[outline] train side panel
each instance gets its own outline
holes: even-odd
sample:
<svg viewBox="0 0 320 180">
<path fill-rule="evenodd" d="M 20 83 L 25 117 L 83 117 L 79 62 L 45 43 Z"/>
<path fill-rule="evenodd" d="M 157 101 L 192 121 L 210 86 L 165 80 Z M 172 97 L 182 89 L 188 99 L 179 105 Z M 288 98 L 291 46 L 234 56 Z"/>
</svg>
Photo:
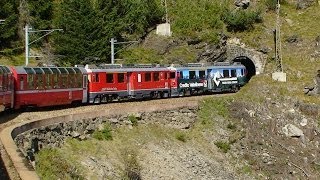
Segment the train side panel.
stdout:
<svg viewBox="0 0 320 180">
<path fill-rule="evenodd" d="M 128 77 L 129 77 L 129 93 L 131 98 L 138 98 L 136 99 L 148 97 L 152 98 L 163 97 L 169 97 L 170 93 L 170 73 L 169 69 L 165 68 L 163 68 L 137 69 L 139 68 L 132 70 L 131 71 Z"/>
<path fill-rule="evenodd" d="M 111 101 L 115 99 L 122 99 L 128 97 L 128 74 L 125 70 L 121 69 L 87 69 L 88 73 L 89 87 L 89 103 L 94 103 L 107 102 Z"/>
<path fill-rule="evenodd" d="M 18 109 L 22 107 L 30 107 L 28 106 L 40 107 L 62 105 L 70 104 L 74 102 L 82 103 L 84 96 L 83 81 L 83 77 L 86 72 L 77 68 L 38 67 L 34 68 L 26 67 L 12 67 L 15 79 L 15 109 Z"/>
<path fill-rule="evenodd" d="M 6 66 L 0 66 L 0 111 L 2 111 L 6 109 L 13 108 L 14 92 L 14 81 L 12 71 Z"/>
</svg>

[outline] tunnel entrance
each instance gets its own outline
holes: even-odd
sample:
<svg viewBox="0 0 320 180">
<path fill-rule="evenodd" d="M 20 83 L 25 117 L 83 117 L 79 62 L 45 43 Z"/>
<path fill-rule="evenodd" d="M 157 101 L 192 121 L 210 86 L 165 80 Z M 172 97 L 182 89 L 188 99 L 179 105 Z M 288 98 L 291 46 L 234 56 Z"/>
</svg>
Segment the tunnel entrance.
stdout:
<svg viewBox="0 0 320 180">
<path fill-rule="evenodd" d="M 250 80 L 252 76 L 256 75 L 256 68 L 252 60 L 247 57 L 243 56 L 241 56 L 236 58 L 232 61 L 235 62 L 239 62 L 245 66 L 247 70 L 247 76 L 248 80 Z"/>
</svg>

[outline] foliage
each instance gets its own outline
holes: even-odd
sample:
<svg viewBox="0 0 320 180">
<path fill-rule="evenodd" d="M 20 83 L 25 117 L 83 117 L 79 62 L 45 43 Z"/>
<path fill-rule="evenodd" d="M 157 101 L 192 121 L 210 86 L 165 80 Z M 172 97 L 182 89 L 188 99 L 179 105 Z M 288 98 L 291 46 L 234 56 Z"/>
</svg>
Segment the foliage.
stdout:
<svg viewBox="0 0 320 180">
<path fill-rule="evenodd" d="M 19 2 L 15 0 L 1 0 L 0 3 L 0 19 L 4 20 L 6 21 L 1 24 L 0 25 L 0 49 L 4 48 L 8 48 L 12 47 L 13 43 L 17 41 L 18 39 L 18 22 L 17 24 L 19 17 L 18 12 Z"/>
<path fill-rule="evenodd" d="M 230 143 L 222 141 L 218 141 L 214 143 L 215 145 L 225 153 L 227 153 L 230 149 L 231 148 Z"/>
<path fill-rule="evenodd" d="M 277 1 L 279 0 L 265 0 L 265 4 L 267 8 L 267 10 L 275 11 L 277 6 Z M 287 3 L 286 0 L 280 0 L 280 4 L 286 4 Z"/>
<path fill-rule="evenodd" d="M 98 130 L 94 132 L 92 136 L 94 136 L 92 137 L 98 140 L 111 140 L 113 139 L 112 135 L 112 131 L 110 126 L 109 124 L 105 124 L 104 129 L 102 130 Z"/>
<path fill-rule="evenodd" d="M 255 11 L 251 10 L 245 10 L 241 9 L 235 10 L 229 10 L 231 9 L 224 11 L 223 19 L 227 26 L 228 31 L 243 31 L 248 30 L 253 28 L 254 23 L 257 23 L 262 22 L 261 12 L 258 10 Z"/>
<path fill-rule="evenodd" d="M 175 135 L 176 139 L 183 142 L 186 142 L 187 138 L 186 139 L 186 134 L 180 131 L 178 131 Z"/>
<path fill-rule="evenodd" d="M 214 30 L 216 29 L 220 29 L 223 27 L 223 23 L 220 19 L 220 15 L 222 11 L 222 7 L 227 4 L 215 1 L 211 1 L 201 0 L 197 1 L 191 0 L 181 0 L 179 1 L 173 1 L 169 3 L 169 14 L 172 20 L 172 26 L 173 32 L 179 36 L 188 37 L 196 37 L 198 32 L 204 31 L 208 29 Z"/>
<path fill-rule="evenodd" d="M 130 122 L 131 122 L 133 126 L 137 126 L 138 124 L 138 120 L 136 116 L 134 115 L 129 115 L 128 118 Z"/>
<path fill-rule="evenodd" d="M 156 54 L 156 51 L 151 49 L 143 48 L 133 48 L 121 53 L 120 59 L 121 57 L 126 64 L 143 63 L 152 63 L 156 64 L 161 63 L 161 59 L 162 59 L 160 55 Z"/>
<path fill-rule="evenodd" d="M 80 175 L 79 169 L 72 162 L 68 161 L 58 149 L 42 149 L 36 156 L 36 171 L 38 175 L 39 175 L 41 179 L 49 179 L 47 180 L 54 179 L 83 179 L 85 178 Z"/>
</svg>

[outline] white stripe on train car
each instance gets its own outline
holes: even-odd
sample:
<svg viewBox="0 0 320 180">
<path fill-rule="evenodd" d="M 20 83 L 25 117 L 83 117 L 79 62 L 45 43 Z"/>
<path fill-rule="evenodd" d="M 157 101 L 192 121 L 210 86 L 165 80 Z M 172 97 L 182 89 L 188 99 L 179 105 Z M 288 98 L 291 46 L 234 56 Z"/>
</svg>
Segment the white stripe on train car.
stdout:
<svg viewBox="0 0 320 180">
<path fill-rule="evenodd" d="M 44 90 L 46 89 L 38 90 L 32 90 L 20 91 L 16 91 L 16 94 L 25 94 L 40 93 L 47 93 L 58 92 L 62 92 L 77 91 L 81 91 L 84 89 L 80 88 L 75 88 L 77 89 L 56 89 Z"/>
</svg>

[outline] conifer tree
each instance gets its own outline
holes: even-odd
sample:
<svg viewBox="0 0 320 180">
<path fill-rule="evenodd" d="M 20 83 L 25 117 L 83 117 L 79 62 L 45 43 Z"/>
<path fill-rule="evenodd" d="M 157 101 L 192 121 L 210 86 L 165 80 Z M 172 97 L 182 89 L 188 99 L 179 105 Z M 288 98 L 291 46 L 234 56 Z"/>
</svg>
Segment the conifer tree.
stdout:
<svg viewBox="0 0 320 180">
<path fill-rule="evenodd" d="M 0 3 L 0 19 L 6 20 L 0 26 L 0 48 L 7 48 L 12 46 L 12 43 L 18 40 L 18 20 L 19 16 L 18 9 L 18 2 L 15 0 L 1 0 Z"/>
</svg>

